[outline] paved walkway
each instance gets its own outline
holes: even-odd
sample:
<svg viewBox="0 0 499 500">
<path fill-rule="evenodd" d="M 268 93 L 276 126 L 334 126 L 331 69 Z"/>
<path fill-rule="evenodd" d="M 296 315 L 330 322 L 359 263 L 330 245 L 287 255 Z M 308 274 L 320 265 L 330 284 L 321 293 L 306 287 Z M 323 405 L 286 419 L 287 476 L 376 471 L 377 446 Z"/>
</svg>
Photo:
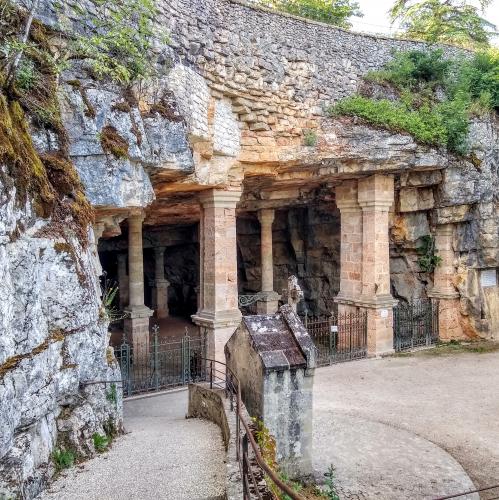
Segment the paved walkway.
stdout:
<svg viewBox="0 0 499 500">
<path fill-rule="evenodd" d="M 44 500 L 124 500 L 217 500 L 225 498 L 225 453 L 219 428 L 210 422 L 196 419 L 184 419 L 187 408 L 187 390 L 127 401 L 124 409 L 127 434 L 116 441 L 111 450 L 69 471 L 54 483 L 40 498 Z"/>
<path fill-rule="evenodd" d="M 473 488 L 499 484 L 499 352 L 485 354 L 469 353 L 435 357 L 424 353 L 409 357 L 395 357 L 346 363 L 316 370 L 314 397 L 314 450 L 316 475 L 320 477 L 331 463 L 336 467 L 338 483 L 345 498 L 360 498 L 392 500 L 433 498 L 437 496 L 465 491 Z M 463 498 L 479 498 L 471 495 Z"/>
</svg>

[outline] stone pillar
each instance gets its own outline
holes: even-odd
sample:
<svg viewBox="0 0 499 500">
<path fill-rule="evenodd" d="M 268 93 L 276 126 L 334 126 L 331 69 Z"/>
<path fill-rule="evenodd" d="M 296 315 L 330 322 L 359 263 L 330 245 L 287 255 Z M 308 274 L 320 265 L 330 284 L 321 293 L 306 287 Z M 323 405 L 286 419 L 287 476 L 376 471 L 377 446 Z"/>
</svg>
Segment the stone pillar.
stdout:
<svg viewBox="0 0 499 500">
<path fill-rule="evenodd" d="M 362 231 L 362 210 L 358 202 L 358 187 L 357 180 L 345 181 L 336 188 L 336 204 L 341 214 L 340 289 L 338 294 L 335 300 L 338 304 L 338 311 L 340 314 L 354 312 L 357 310 L 356 302 L 359 298 L 362 292 L 362 240 L 363 236 Z"/>
<path fill-rule="evenodd" d="M 393 307 L 397 302 L 390 294 L 389 243 L 389 211 L 394 199 L 394 190 L 393 177 L 377 174 L 357 181 L 353 180 L 345 181 L 336 188 L 336 202 L 341 214 L 341 252 L 340 291 L 335 300 L 338 304 L 339 314 L 365 311 L 367 315 L 367 348 L 370 356 L 393 352 Z"/>
<path fill-rule="evenodd" d="M 133 341 L 134 346 L 138 344 L 143 344 L 149 341 L 149 319 L 153 312 L 144 303 L 144 283 L 143 260 L 142 225 L 144 217 L 141 209 L 130 213 L 128 220 L 128 241 L 129 245 L 128 252 L 129 282 L 129 304 L 125 311 L 129 314 L 124 323 L 125 332 L 129 339 Z"/>
<path fill-rule="evenodd" d="M 435 239 L 435 248 L 438 255 L 441 259 L 440 264 L 434 268 L 434 285 L 428 296 L 439 300 L 439 338 L 444 341 L 455 339 L 459 339 L 465 337 L 463 333 L 460 321 L 461 316 L 459 294 L 454 287 L 452 279 L 455 273 L 454 261 L 455 257 L 453 247 L 453 240 L 454 226 L 451 224 L 437 225 Z"/>
<path fill-rule="evenodd" d="M 129 302 L 129 281 L 127 271 L 127 255 L 124 253 L 119 253 L 117 256 L 118 266 L 117 266 L 119 289 L 119 301 L 120 309 L 124 309 Z"/>
<path fill-rule="evenodd" d="M 273 209 L 262 209 L 258 212 L 258 216 L 261 227 L 261 291 L 265 296 L 260 299 L 257 303 L 257 310 L 258 314 L 272 314 L 277 313 L 279 296 L 274 290 L 273 277 L 273 253 L 272 226 L 275 214 Z"/>
<path fill-rule="evenodd" d="M 198 311 L 192 318 L 195 324 L 200 326 L 202 333 L 204 328 L 207 335 L 207 357 L 212 358 L 225 362 L 224 345 L 241 321 L 241 314 L 238 308 L 237 264 L 236 219 L 236 205 L 241 195 L 241 191 L 227 191 L 216 189 L 211 189 L 201 193 L 199 200 L 202 206 L 200 229 L 200 307 Z"/>
<path fill-rule="evenodd" d="M 165 278 L 164 271 L 164 259 L 165 247 L 155 247 L 154 251 L 155 255 L 155 288 L 156 318 L 165 318 L 169 316 L 168 301 L 168 289 L 170 282 Z"/>
<path fill-rule="evenodd" d="M 367 310 L 367 346 L 369 355 L 379 355 L 393 351 L 393 306 L 398 302 L 392 298 L 390 290 L 389 230 L 389 210 L 394 200 L 394 183 L 393 176 L 377 174 L 358 181 L 358 202 L 362 209 L 362 291 L 358 305 Z"/>
<path fill-rule="evenodd" d="M 97 222 L 92 226 L 93 236 L 93 241 L 91 241 L 91 252 L 93 256 L 95 272 L 99 278 L 103 274 L 103 270 L 101 265 L 100 258 L 98 252 L 98 243 L 105 229 L 105 224 L 102 222 Z"/>
</svg>

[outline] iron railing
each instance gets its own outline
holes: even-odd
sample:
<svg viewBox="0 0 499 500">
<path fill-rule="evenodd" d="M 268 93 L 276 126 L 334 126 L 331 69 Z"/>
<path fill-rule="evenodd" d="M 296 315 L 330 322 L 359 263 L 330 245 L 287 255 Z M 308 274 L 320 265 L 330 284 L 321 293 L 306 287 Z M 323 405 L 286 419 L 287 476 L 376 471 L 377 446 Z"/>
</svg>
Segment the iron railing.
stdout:
<svg viewBox="0 0 499 500">
<path fill-rule="evenodd" d="M 437 342 L 439 337 L 438 326 L 439 322 L 438 315 L 438 301 L 434 299 L 417 299 L 406 303 L 400 302 L 394 308 L 393 316 L 394 318 L 394 349 L 397 351 L 409 350 L 418 347 L 429 346 Z"/>
<path fill-rule="evenodd" d="M 460 493 L 451 495 L 438 497 L 432 500 L 446 500 L 463 497 L 474 494 L 480 494 L 480 497 L 486 500 L 495 500 L 499 499 L 499 484 L 497 485 L 491 486 Z M 488 499 L 484 496 L 487 495 Z M 488 496 L 489 494 L 493 496 Z"/>
<path fill-rule="evenodd" d="M 318 353 L 317 366 L 325 366 L 340 362 L 364 358 L 367 356 L 367 313 L 363 311 L 351 313 L 341 313 L 329 316 L 310 316 L 307 314 L 301 317 L 303 324 L 317 347 Z"/>
<path fill-rule="evenodd" d="M 184 385 L 190 382 L 201 380 L 202 374 L 202 364 L 201 360 L 205 355 L 205 340 L 200 337 L 191 337 L 187 333 L 179 340 L 159 339 L 159 328 L 154 328 L 149 341 L 130 343 L 124 338 L 121 344 L 114 348 L 115 356 L 120 366 L 121 372 L 124 397 L 139 393 L 161 390 L 178 386 Z"/>
<path fill-rule="evenodd" d="M 303 500 L 305 499 L 279 478 L 277 474 L 268 466 L 263 457 L 253 435 L 252 429 L 243 412 L 240 383 L 236 376 L 225 363 L 210 359 L 202 358 L 205 374 L 204 378 L 209 384 L 211 389 L 217 388 L 223 390 L 230 401 L 230 411 L 235 413 L 236 423 L 236 433 L 235 437 L 236 455 L 243 483 L 243 500 L 251 500 L 269 498 L 264 494 L 269 490 L 262 491 L 265 477 L 272 482 L 281 494 L 285 495 L 291 500 Z"/>
</svg>

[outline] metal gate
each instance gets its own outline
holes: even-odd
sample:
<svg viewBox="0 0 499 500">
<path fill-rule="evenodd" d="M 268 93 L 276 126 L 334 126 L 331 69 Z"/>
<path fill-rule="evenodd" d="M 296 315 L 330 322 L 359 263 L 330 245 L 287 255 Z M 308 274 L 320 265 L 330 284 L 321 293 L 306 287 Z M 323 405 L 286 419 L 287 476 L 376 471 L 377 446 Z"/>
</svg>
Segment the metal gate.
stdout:
<svg viewBox="0 0 499 500">
<path fill-rule="evenodd" d="M 115 356 L 120 366 L 123 385 L 123 397 L 145 392 L 161 390 L 203 380 L 205 371 L 202 365 L 202 361 L 205 357 L 205 342 L 203 338 L 191 337 L 186 333 L 180 340 L 174 341 L 159 339 L 159 329 L 155 326 L 148 342 L 129 344 L 124 337 L 122 344 L 114 348 Z"/>
<path fill-rule="evenodd" d="M 353 313 L 343 313 L 331 316 L 313 317 L 306 315 L 302 317 L 302 321 L 305 327 L 312 338 L 318 350 L 317 366 L 325 366 L 340 362 L 364 358 L 367 356 L 367 313 L 363 311 Z"/>
<path fill-rule="evenodd" d="M 417 347 L 432 345 L 438 341 L 439 334 L 438 329 L 438 301 L 433 299 L 419 299 L 406 303 L 399 303 L 394 309 L 394 350 L 399 351 L 408 350 Z"/>
</svg>

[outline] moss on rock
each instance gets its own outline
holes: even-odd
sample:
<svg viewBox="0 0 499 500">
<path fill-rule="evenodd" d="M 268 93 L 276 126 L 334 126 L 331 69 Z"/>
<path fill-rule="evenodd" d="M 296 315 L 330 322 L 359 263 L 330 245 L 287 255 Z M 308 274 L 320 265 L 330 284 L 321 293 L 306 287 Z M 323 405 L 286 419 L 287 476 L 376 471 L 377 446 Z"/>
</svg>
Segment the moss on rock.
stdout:
<svg viewBox="0 0 499 500">
<path fill-rule="evenodd" d="M 115 127 L 108 125 L 101 130 L 100 136 L 100 140 L 102 148 L 106 153 L 110 153 L 117 159 L 128 159 L 129 157 L 128 151 L 129 147 L 128 143 L 118 132 Z"/>
</svg>

